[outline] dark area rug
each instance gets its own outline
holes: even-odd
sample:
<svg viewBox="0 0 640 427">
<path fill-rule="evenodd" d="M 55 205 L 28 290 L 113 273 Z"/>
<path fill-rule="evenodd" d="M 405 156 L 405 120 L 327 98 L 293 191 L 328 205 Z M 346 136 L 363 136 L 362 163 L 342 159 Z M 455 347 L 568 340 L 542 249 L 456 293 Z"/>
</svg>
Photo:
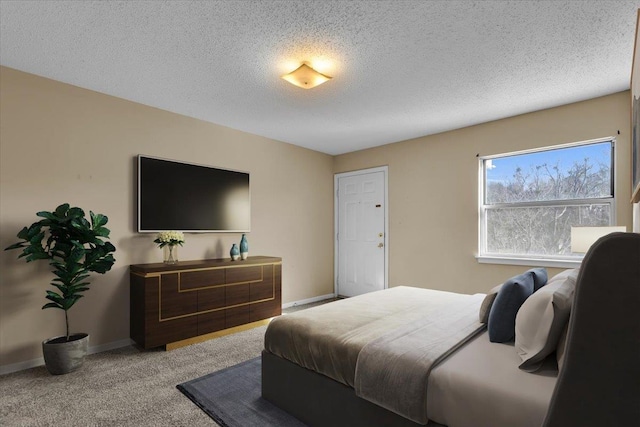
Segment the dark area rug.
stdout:
<svg viewBox="0 0 640 427">
<path fill-rule="evenodd" d="M 265 400 L 261 396 L 261 358 L 258 357 L 239 364 L 178 385 L 177 388 L 219 424 L 223 427 L 248 427 L 252 426 L 277 427 L 307 427 L 302 422 Z"/>
</svg>

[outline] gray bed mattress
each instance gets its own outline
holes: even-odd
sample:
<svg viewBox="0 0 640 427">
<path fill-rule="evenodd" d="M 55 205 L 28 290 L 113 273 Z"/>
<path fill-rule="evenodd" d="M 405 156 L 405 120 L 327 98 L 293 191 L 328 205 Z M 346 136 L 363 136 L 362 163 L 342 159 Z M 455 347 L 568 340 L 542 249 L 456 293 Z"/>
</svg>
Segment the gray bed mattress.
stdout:
<svg viewBox="0 0 640 427">
<path fill-rule="evenodd" d="M 503 426 L 540 427 L 544 421 L 557 379 L 557 367 L 554 358 L 548 358 L 541 369 L 535 373 L 528 373 L 517 368 L 521 361 L 512 344 L 491 343 L 486 331 L 471 340 L 432 370 L 429 379 L 427 409 L 430 419 L 450 427 L 498 427 Z"/>
</svg>

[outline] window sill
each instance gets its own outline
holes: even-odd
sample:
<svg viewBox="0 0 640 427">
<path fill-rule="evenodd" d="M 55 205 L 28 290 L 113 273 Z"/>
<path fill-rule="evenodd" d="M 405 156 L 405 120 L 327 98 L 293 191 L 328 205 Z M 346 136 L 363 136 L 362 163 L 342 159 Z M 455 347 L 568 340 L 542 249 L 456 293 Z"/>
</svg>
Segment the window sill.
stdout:
<svg viewBox="0 0 640 427">
<path fill-rule="evenodd" d="M 563 268 L 579 268 L 582 261 L 582 257 L 571 259 L 564 259 L 564 260 L 544 258 L 529 258 L 493 256 L 478 256 L 476 256 L 478 263 L 509 265 L 514 265 L 538 267 Z"/>
</svg>

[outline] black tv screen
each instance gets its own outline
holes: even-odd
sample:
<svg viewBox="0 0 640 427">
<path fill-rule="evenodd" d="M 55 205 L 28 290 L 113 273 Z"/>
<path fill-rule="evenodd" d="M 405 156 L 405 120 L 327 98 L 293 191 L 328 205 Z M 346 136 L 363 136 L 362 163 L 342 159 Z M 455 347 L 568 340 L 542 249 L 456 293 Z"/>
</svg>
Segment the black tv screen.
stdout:
<svg viewBox="0 0 640 427">
<path fill-rule="evenodd" d="M 187 232 L 250 232 L 250 186 L 249 173 L 229 170 L 138 155 L 138 232 L 152 232 L 173 230 Z"/>
</svg>

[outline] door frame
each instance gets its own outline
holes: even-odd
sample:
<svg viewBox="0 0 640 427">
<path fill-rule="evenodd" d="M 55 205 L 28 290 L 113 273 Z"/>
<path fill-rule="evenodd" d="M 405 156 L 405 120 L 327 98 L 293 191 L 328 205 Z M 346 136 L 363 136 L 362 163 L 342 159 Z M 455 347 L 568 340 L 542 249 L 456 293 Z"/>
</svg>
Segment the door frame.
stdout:
<svg viewBox="0 0 640 427">
<path fill-rule="evenodd" d="M 338 235 L 339 229 L 339 206 L 338 195 L 339 189 L 338 180 L 341 178 L 378 172 L 383 172 L 384 192 L 384 259 L 384 289 L 388 289 L 388 283 L 389 271 L 388 267 L 389 263 L 389 237 L 388 180 L 388 166 L 383 166 L 358 170 L 334 174 L 334 292 L 335 296 L 339 295 L 338 283 L 339 261 Z"/>
</svg>

